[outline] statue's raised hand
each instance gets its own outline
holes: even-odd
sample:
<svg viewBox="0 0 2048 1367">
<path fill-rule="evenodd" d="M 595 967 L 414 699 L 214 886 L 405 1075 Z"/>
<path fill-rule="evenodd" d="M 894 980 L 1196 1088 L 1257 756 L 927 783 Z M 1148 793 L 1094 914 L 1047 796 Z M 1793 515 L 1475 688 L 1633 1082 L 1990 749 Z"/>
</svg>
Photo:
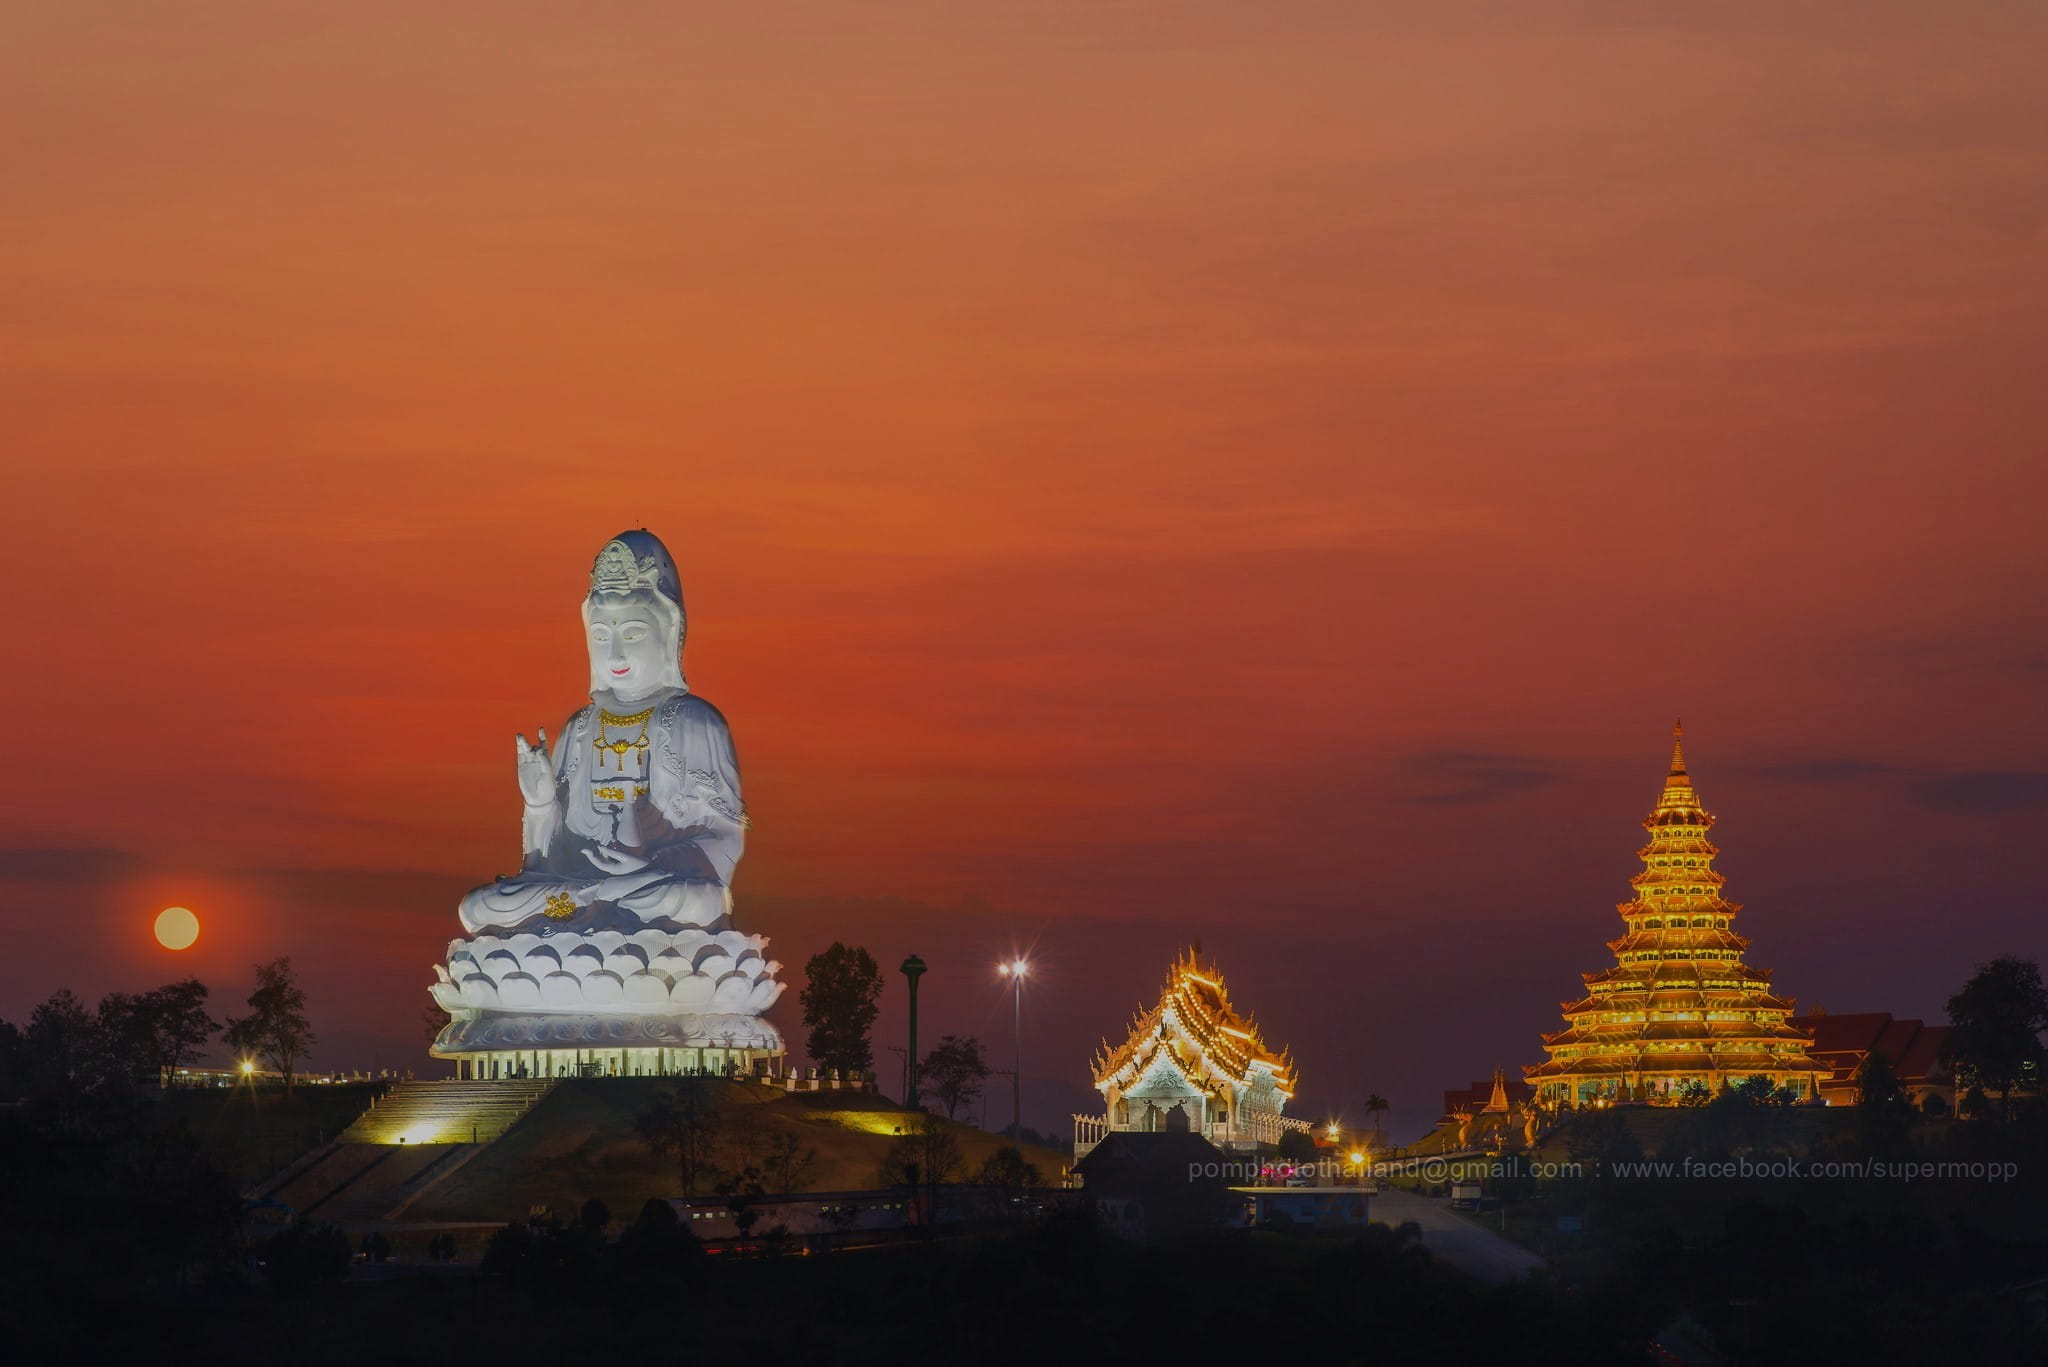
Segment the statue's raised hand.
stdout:
<svg viewBox="0 0 2048 1367">
<path fill-rule="evenodd" d="M 517 776 L 521 792 L 526 804 L 532 808 L 553 803 L 555 785 L 545 729 L 538 730 L 538 744 L 529 745 L 522 732 L 515 739 L 517 755 Z"/>
</svg>

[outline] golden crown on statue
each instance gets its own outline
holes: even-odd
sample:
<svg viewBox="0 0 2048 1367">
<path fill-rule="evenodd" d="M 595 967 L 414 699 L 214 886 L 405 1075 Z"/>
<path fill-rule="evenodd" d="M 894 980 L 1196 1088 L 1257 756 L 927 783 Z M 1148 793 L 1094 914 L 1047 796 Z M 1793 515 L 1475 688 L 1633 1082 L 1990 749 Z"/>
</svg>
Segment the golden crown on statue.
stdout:
<svg viewBox="0 0 2048 1367">
<path fill-rule="evenodd" d="M 591 578 L 592 592 L 628 592 L 642 588 L 659 588 L 660 572 L 659 562 L 652 556 L 638 557 L 621 541 L 613 540 L 604 547 L 595 560 Z"/>
</svg>

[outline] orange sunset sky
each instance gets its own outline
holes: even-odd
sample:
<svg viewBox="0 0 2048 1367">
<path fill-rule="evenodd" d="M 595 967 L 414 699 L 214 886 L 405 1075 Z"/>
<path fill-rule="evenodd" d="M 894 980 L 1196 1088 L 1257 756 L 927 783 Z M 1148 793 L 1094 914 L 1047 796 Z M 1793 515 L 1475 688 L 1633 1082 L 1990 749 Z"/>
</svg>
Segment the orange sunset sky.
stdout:
<svg viewBox="0 0 2048 1367">
<path fill-rule="evenodd" d="M 1054 1127 L 1087 1102 L 1087 1051 L 1157 989 L 1174 948 L 1196 937 L 1303 1070 L 1305 1112 L 1345 1111 L 1379 1090 L 1409 1123 L 1435 1114 L 1437 1089 L 1532 1060 L 1581 972 L 1602 966 L 1678 714 L 1756 961 L 1801 1005 L 1930 1016 L 1983 958 L 2048 953 L 2035 851 L 2048 806 L 2043 448 L 2048 439 L 2048 17 L 2030 5 L 1184 5 L 185 5 L 0 5 L 0 714 L 8 723 L 0 879 L 0 1015 L 16 1020 L 58 986 L 93 995 L 195 972 L 238 1008 L 255 960 L 289 952 L 309 979 L 323 1067 L 425 1066 L 419 1016 L 462 889 L 518 862 L 511 733 L 560 725 L 587 687 L 576 614 L 591 556 L 612 532 L 645 524 L 675 552 L 690 609 L 689 679 L 731 719 L 755 824 L 737 883 L 742 918 L 791 968 L 834 937 L 929 960 L 927 1026 L 1010 1045 L 995 953 L 1034 945 L 1042 968 L 1027 1000 L 1027 1122 Z M 153 945 L 149 919 L 171 901 L 198 909 L 206 932 L 181 956 Z M 893 980 L 880 1044 L 901 1032 Z M 775 1016 L 800 1041 L 793 989 Z"/>
</svg>

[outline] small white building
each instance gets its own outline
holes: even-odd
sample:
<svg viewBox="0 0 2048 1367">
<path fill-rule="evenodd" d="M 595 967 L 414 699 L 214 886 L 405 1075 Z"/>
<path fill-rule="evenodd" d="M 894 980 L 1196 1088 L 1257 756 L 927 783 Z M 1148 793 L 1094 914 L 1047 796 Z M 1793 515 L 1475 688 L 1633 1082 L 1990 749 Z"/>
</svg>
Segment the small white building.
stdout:
<svg viewBox="0 0 2048 1367">
<path fill-rule="evenodd" d="M 1290 1055 L 1267 1047 L 1251 1017 L 1239 1015 L 1230 1004 L 1220 972 L 1193 948 L 1176 961 L 1156 1006 L 1134 1018 L 1127 1041 L 1113 1049 L 1105 1042 L 1094 1063 L 1095 1086 L 1105 1101 L 1102 1116 L 1075 1116 L 1076 1162 L 1111 1132 L 1187 1131 L 1201 1136 L 1222 1150 L 1242 1152 L 1277 1143 L 1285 1130 L 1311 1131 L 1307 1123 L 1282 1114 L 1297 1085 Z"/>
</svg>

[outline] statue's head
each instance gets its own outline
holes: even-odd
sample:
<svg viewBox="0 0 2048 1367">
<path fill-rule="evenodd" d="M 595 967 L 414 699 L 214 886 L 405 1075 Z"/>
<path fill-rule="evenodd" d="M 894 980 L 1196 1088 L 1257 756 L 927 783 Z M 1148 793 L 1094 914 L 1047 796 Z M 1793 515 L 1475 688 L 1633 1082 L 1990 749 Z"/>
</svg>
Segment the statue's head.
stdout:
<svg viewBox="0 0 2048 1367">
<path fill-rule="evenodd" d="M 583 613 L 591 670 L 591 692 L 610 691 L 623 701 L 641 697 L 663 688 L 686 689 L 680 660 L 686 621 L 676 566 L 659 539 L 643 529 L 621 533 L 606 544 L 596 558 Z"/>
</svg>

